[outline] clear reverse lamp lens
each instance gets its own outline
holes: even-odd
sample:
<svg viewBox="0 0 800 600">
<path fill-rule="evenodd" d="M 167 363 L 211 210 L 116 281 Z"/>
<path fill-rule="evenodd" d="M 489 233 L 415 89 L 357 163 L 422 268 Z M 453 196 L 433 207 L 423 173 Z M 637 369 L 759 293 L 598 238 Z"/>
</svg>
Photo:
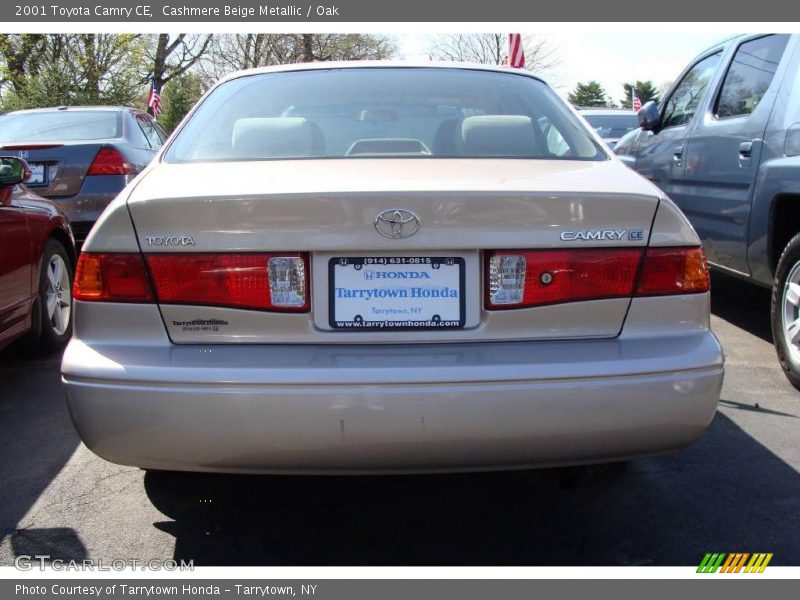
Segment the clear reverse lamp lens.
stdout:
<svg viewBox="0 0 800 600">
<path fill-rule="evenodd" d="M 526 270 L 526 260 L 524 256 L 514 255 L 491 256 L 489 267 L 489 286 L 490 302 L 494 305 L 505 305 L 521 303 L 523 299 Z"/>
<path fill-rule="evenodd" d="M 306 281 L 304 259 L 299 257 L 271 257 L 268 262 L 271 301 L 274 306 L 299 307 L 305 304 Z"/>
</svg>

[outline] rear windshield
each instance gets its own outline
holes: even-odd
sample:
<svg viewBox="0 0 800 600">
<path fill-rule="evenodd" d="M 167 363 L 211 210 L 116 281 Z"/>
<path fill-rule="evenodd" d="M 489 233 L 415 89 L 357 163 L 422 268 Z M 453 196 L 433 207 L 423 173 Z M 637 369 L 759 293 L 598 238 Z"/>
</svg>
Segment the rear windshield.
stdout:
<svg viewBox="0 0 800 600">
<path fill-rule="evenodd" d="M 40 112 L 9 114 L 0 119 L 0 142 L 72 141 L 105 139 L 119 137 L 119 113 L 107 111 L 54 111 L 52 112 Z"/>
<path fill-rule="evenodd" d="M 621 114 L 619 115 L 584 115 L 584 117 L 602 138 L 618 138 L 639 127 L 638 118 L 635 114 Z"/>
<path fill-rule="evenodd" d="M 563 102 L 548 86 L 533 78 L 516 74 L 464 69 L 402 68 L 357 68 L 265 73 L 238 78 L 220 85 L 203 102 L 179 133 L 165 155 L 166 162 L 184 162 L 305 158 L 411 157 L 421 158 L 450 157 L 494 158 L 499 157 L 580 160 L 605 160 L 607 156 Z"/>
</svg>

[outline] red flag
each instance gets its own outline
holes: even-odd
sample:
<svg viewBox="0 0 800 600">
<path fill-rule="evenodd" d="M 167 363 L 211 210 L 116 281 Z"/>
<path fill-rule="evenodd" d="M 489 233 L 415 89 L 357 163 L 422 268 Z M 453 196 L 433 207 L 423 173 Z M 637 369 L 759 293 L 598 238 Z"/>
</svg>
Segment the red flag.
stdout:
<svg viewBox="0 0 800 600">
<path fill-rule="evenodd" d="M 503 63 L 514 68 L 524 68 L 525 62 L 524 52 L 522 38 L 521 34 L 509 34 L 508 41 L 509 46 L 508 55 Z"/>
</svg>

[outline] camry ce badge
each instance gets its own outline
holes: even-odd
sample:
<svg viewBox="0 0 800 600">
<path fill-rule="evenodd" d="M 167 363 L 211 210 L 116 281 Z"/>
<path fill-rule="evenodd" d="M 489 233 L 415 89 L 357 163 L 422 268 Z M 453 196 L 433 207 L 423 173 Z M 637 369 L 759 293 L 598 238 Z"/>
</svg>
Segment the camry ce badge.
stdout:
<svg viewBox="0 0 800 600">
<path fill-rule="evenodd" d="M 410 210 L 402 209 L 389 209 L 378 214 L 375 219 L 374 225 L 379 234 L 385 237 L 395 239 L 407 238 L 415 234 L 420 229 L 420 220 L 418 216 Z"/>
<path fill-rule="evenodd" d="M 148 246 L 154 246 L 158 247 L 165 246 L 196 246 L 195 241 L 191 235 L 168 235 L 164 236 L 146 236 L 146 242 Z"/>
<path fill-rule="evenodd" d="M 562 241 L 620 241 L 624 240 L 637 241 L 644 241 L 644 231 L 641 229 L 627 230 L 601 229 L 590 229 L 592 230 L 564 231 L 559 234 Z"/>
</svg>

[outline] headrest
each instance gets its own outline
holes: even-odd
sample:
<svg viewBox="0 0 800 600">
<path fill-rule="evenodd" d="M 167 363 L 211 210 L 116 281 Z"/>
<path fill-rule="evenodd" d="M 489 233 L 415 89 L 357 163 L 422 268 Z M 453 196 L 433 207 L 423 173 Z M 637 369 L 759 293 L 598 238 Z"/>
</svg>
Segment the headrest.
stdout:
<svg viewBox="0 0 800 600">
<path fill-rule="evenodd" d="M 463 145 L 463 154 L 467 156 L 535 156 L 537 152 L 535 133 L 531 118 L 523 115 L 483 115 L 466 117 L 461 125 L 461 134 Z"/>
<path fill-rule="evenodd" d="M 235 121 L 232 136 L 232 146 L 235 153 L 240 156 L 250 158 L 300 157 L 324 155 L 324 141 L 318 126 L 302 117 L 271 117 L 269 118 L 243 118 Z"/>
</svg>

